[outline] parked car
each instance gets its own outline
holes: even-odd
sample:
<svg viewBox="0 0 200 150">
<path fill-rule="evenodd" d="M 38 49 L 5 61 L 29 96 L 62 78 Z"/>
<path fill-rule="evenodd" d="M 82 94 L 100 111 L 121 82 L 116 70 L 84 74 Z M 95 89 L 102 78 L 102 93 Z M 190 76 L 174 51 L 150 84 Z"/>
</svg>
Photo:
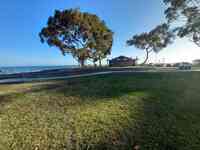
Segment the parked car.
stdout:
<svg viewBox="0 0 200 150">
<path fill-rule="evenodd" d="M 180 71 L 181 70 L 191 70 L 192 68 L 192 64 L 188 63 L 180 63 L 178 67 Z"/>
</svg>

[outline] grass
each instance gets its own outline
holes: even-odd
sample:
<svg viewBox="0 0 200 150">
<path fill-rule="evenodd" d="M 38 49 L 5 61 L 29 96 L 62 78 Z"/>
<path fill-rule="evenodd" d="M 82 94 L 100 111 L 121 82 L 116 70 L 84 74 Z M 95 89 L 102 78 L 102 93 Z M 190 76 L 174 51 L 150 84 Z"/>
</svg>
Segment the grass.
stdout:
<svg viewBox="0 0 200 150">
<path fill-rule="evenodd" d="M 60 81 L 7 85 L 0 85 L 0 150 L 59 150 L 82 149 L 105 149 L 114 150 L 116 149 L 133 150 L 136 145 L 140 146 L 140 149 L 155 150 L 199 150 L 200 148 L 200 85 L 200 74 L 197 72 L 186 72 L 184 73 L 147 73 L 131 75 L 132 74 L 116 75 L 105 75 Z"/>
</svg>

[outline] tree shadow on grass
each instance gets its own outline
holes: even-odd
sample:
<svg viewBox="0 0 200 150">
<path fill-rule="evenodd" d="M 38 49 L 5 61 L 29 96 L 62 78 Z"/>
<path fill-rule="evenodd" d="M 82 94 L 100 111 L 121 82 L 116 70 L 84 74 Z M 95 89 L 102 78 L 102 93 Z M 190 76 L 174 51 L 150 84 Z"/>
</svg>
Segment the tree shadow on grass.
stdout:
<svg viewBox="0 0 200 150">
<path fill-rule="evenodd" d="M 199 130 L 200 120 L 199 122 L 198 117 L 199 113 L 197 113 L 200 106 L 198 99 L 200 99 L 199 93 L 200 89 L 198 81 L 200 81 L 200 77 L 198 73 L 186 73 L 184 74 L 180 73 L 174 74 L 148 74 L 132 76 L 110 76 L 106 77 L 102 76 L 94 80 L 89 78 L 81 83 L 84 86 L 75 86 L 73 90 L 69 93 L 65 93 L 66 89 L 64 88 L 59 92 L 63 92 L 67 95 L 80 95 L 80 97 L 94 97 L 100 100 L 103 98 L 118 98 L 131 93 L 143 92 L 146 96 L 141 98 L 143 105 L 142 109 L 140 109 L 140 114 L 142 114 L 138 120 L 139 125 L 134 129 L 132 134 L 126 134 L 132 132 L 128 128 L 124 128 L 124 133 L 123 137 L 127 135 L 127 142 L 125 142 L 129 148 L 133 148 L 133 144 L 138 144 L 144 149 L 162 149 L 167 150 L 190 149 L 200 149 L 200 143 L 197 145 L 200 136 L 199 132 L 194 132 Z M 196 103 L 196 107 L 192 107 L 192 103 Z M 130 117 L 135 114 L 130 114 L 129 118 Z M 191 125 L 195 122 L 195 126 Z M 192 121 L 192 118 L 197 119 Z M 102 143 L 101 145 L 106 145 Z"/>
<path fill-rule="evenodd" d="M 60 92 L 67 96 L 78 96 L 83 99 L 87 99 L 92 97 L 93 100 L 100 100 L 104 99 L 124 97 L 122 96 L 127 95 L 130 93 L 144 92 L 147 96 L 141 98 L 141 101 L 143 101 L 143 108 L 139 110 L 141 115 L 138 119 L 138 123 L 137 128 L 124 128 L 123 131 L 122 137 L 126 137 L 126 142 L 122 140 L 125 145 L 120 145 L 121 149 L 131 148 L 137 143 L 145 149 L 162 149 L 171 150 L 192 148 L 194 143 L 190 142 L 192 134 L 187 132 L 185 126 L 181 123 L 186 123 L 190 126 L 192 125 L 186 122 L 190 122 L 190 118 L 184 118 L 180 107 L 180 102 L 186 97 L 186 93 L 191 90 L 193 93 L 197 94 L 199 89 L 197 82 L 199 78 L 196 73 L 192 74 L 148 74 L 131 76 L 123 76 L 119 75 L 113 76 L 100 76 L 91 78 L 87 78 L 69 81 L 70 82 L 63 82 L 63 86 L 55 92 Z M 98 143 L 100 144 L 95 146 L 105 147 L 109 148 L 108 144 L 102 143 Z M 186 100 L 193 99 L 199 99 L 192 94 L 191 93 L 191 98 L 189 95 Z M 198 141 L 199 135 L 195 136 L 194 134 L 193 139 L 194 141 Z M 115 145 L 111 145 L 112 148 L 119 148 L 119 146 Z M 200 146 L 200 144 L 197 144 L 198 149 Z M 128 117 L 132 117 L 133 113 Z M 127 133 L 134 132 L 131 134 Z M 195 89 L 192 87 L 196 87 Z"/>
</svg>

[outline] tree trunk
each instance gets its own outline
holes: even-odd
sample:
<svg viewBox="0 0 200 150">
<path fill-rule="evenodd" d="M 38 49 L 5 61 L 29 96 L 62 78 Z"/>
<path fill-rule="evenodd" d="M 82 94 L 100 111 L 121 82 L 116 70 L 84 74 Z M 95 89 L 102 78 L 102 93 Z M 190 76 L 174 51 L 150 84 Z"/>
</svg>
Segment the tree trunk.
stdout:
<svg viewBox="0 0 200 150">
<path fill-rule="evenodd" d="M 85 61 L 86 60 L 83 59 L 79 60 L 79 62 L 82 69 L 85 65 Z"/>
<path fill-rule="evenodd" d="M 149 53 L 152 52 L 147 49 L 146 50 L 146 57 L 143 63 L 141 64 L 144 65 L 147 63 L 147 62 L 149 58 Z"/>
<path fill-rule="evenodd" d="M 93 61 L 93 65 L 96 69 L 96 63 L 97 62 Z"/>
<path fill-rule="evenodd" d="M 102 67 L 101 57 L 99 57 L 99 66 Z"/>
</svg>

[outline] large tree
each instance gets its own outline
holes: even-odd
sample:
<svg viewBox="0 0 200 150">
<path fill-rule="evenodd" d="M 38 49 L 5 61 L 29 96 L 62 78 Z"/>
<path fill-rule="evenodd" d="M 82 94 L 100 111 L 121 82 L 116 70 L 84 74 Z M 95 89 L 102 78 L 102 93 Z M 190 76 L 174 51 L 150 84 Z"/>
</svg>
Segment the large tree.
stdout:
<svg viewBox="0 0 200 150">
<path fill-rule="evenodd" d="M 152 52 L 158 53 L 158 52 L 164 48 L 173 41 L 174 36 L 172 32 L 172 31 L 169 30 L 169 26 L 167 24 L 163 24 L 156 27 L 156 28 L 149 32 L 146 32 L 138 35 L 134 35 L 132 38 L 127 41 L 127 45 L 130 46 L 134 45 L 135 47 L 146 51 L 146 57 L 143 63 L 141 64 L 146 64 L 149 58 L 149 54 Z"/>
<path fill-rule="evenodd" d="M 176 35 L 182 38 L 183 37 L 187 37 L 197 45 L 200 47 L 200 0 L 163 0 L 166 5 L 167 5 L 167 9 L 165 10 L 165 14 L 168 22 L 174 29 Z"/>
<path fill-rule="evenodd" d="M 79 62 L 82 67 L 87 59 L 91 59 L 96 61 L 106 57 L 111 51 L 113 40 L 113 32 L 106 26 L 105 22 L 101 20 L 98 16 L 86 12 L 82 12 L 78 9 L 70 9 L 62 11 L 56 10 L 54 16 L 50 16 L 47 23 L 47 26 L 43 28 L 39 34 L 42 43 L 46 42 L 50 46 L 54 46 L 58 47 L 61 51 L 63 55 L 70 54 Z"/>
<path fill-rule="evenodd" d="M 99 61 L 99 66 L 102 66 L 102 59 L 106 58 L 106 56 L 111 54 L 111 51 L 110 51 L 112 47 L 112 41 L 109 40 L 112 39 L 112 34 L 106 34 L 108 35 L 104 37 L 106 38 L 101 39 L 103 38 L 98 38 L 96 41 L 97 45 L 96 43 L 96 49 L 93 53 L 92 59 L 94 63 L 97 61 Z"/>
</svg>

